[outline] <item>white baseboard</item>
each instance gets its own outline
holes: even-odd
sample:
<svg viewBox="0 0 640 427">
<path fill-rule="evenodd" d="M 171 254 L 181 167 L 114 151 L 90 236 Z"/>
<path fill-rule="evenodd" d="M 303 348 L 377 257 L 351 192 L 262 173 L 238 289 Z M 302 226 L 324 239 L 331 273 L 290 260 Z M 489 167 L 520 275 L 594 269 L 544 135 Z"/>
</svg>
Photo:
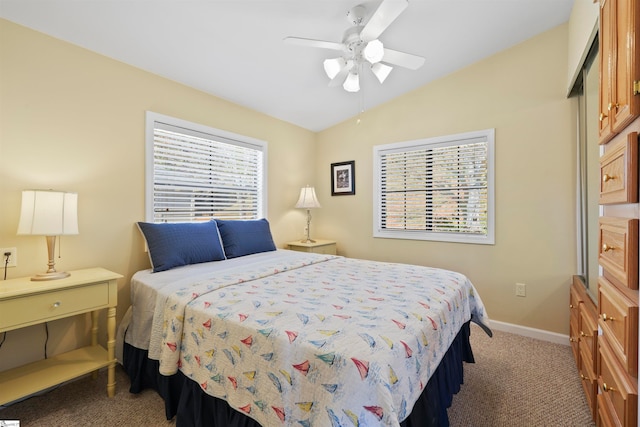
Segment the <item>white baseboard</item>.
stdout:
<svg viewBox="0 0 640 427">
<path fill-rule="evenodd" d="M 532 328 L 524 326 L 492 320 L 490 322 L 490 328 L 496 330 L 515 334 L 541 340 L 558 344 L 570 345 L 569 336 L 567 335 L 556 333 L 539 329 Z"/>
</svg>

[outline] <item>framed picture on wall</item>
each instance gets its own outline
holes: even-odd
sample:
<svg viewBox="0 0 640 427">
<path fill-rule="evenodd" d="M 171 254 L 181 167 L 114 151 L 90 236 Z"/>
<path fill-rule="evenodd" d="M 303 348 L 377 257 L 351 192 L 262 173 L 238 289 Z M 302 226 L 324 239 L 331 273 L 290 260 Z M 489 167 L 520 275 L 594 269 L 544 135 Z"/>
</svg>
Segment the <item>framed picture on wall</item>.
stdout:
<svg viewBox="0 0 640 427">
<path fill-rule="evenodd" d="M 348 162 L 331 163 L 331 192 L 332 196 L 343 195 L 355 195 L 355 161 L 346 161 Z"/>
</svg>

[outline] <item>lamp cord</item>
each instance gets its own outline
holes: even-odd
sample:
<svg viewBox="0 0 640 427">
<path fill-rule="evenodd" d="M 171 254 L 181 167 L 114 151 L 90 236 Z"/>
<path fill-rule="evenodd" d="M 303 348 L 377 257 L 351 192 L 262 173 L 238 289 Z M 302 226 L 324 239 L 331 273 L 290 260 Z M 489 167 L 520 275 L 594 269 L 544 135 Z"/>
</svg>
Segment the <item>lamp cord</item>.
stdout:
<svg viewBox="0 0 640 427">
<path fill-rule="evenodd" d="M 6 280 L 7 276 L 7 271 L 9 259 L 10 255 L 5 254 L 5 258 L 4 273 L 4 279 L 2 280 Z"/>
<path fill-rule="evenodd" d="M 46 322 L 44 323 L 45 327 L 46 336 L 44 344 L 44 358 L 46 359 L 48 358 L 47 351 L 47 344 L 49 339 L 49 335 L 48 322 Z"/>
<path fill-rule="evenodd" d="M 10 255 L 5 254 L 4 276 L 4 280 L 6 280 L 7 274 L 7 270 L 8 266 L 9 258 Z M 5 331 L 3 335 L 2 341 L 0 341 L 0 349 L 6 340 L 7 332 Z"/>
</svg>

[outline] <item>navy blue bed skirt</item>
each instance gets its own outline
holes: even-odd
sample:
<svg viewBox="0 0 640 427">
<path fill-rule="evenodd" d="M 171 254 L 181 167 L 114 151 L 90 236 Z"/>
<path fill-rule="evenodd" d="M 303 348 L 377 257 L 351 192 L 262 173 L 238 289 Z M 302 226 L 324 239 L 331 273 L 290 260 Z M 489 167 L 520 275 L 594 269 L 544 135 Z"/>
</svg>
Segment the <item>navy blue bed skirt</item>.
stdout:
<svg viewBox="0 0 640 427">
<path fill-rule="evenodd" d="M 123 360 L 124 368 L 131 381 L 130 393 L 137 393 L 148 388 L 155 389 L 165 401 L 165 413 L 168 420 L 176 416 L 176 427 L 261 427 L 256 421 L 233 409 L 224 401 L 206 394 L 196 382 L 190 380 L 180 372 L 169 377 L 158 374 L 158 361 L 148 359 L 146 350 L 138 349 L 125 343 Z M 470 335 L 470 325 L 468 321 L 460 331 L 426 386 L 408 418 L 401 423 L 401 427 L 444 427 L 449 426 L 447 411 L 452 402 L 453 396 L 458 392 L 463 381 L 463 362 L 473 363 L 474 359 L 469 339 Z"/>
</svg>

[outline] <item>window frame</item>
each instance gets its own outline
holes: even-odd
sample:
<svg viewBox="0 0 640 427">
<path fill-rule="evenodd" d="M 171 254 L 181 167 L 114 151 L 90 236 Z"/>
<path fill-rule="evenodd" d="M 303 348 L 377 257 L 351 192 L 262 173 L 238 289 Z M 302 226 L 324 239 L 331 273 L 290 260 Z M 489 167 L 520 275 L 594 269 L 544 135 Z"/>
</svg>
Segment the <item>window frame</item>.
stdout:
<svg viewBox="0 0 640 427">
<path fill-rule="evenodd" d="M 394 143 L 373 146 L 373 238 L 383 238 L 417 240 L 461 243 L 484 244 L 491 245 L 495 244 L 495 128 L 483 130 Z M 487 231 L 486 235 L 451 232 L 437 232 L 422 230 L 390 230 L 382 228 L 382 210 L 381 201 L 382 197 L 381 156 L 390 151 L 410 151 L 414 148 L 428 146 L 433 147 L 452 146 L 458 141 L 460 145 L 464 145 L 465 141 L 483 139 L 487 142 Z"/>
<path fill-rule="evenodd" d="M 156 123 L 184 129 L 184 134 L 201 136 L 205 134 L 218 141 L 244 147 L 255 149 L 262 152 L 261 191 L 255 219 L 266 218 L 267 208 L 267 185 L 268 145 L 266 141 L 188 121 L 146 110 L 145 123 L 145 222 L 155 222 L 154 209 L 154 147 L 154 131 L 156 127 Z"/>
</svg>

